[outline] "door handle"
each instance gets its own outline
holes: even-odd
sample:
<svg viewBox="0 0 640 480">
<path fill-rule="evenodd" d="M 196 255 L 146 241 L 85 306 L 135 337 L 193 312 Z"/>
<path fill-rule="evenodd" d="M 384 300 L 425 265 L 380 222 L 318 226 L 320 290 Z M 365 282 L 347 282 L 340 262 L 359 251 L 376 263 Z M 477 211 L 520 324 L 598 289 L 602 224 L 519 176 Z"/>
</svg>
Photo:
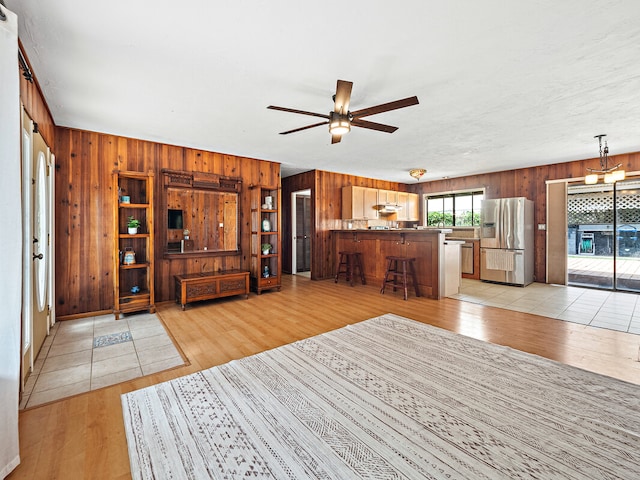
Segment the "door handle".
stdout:
<svg viewBox="0 0 640 480">
<path fill-rule="evenodd" d="M 42 260 L 43 258 L 43 254 L 41 253 L 36 255 L 34 252 L 32 260 L 36 260 L 37 259 Z"/>
</svg>

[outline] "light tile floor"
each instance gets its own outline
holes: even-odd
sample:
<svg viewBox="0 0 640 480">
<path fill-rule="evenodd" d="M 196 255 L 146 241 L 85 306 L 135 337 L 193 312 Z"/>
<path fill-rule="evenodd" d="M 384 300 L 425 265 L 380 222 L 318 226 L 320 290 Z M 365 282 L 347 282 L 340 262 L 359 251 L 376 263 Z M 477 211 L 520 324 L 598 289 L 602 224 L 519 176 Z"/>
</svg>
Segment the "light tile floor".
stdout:
<svg viewBox="0 0 640 480">
<path fill-rule="evenodd" d="M 20 408 L 27 408 L 77 394 L 111 385 L 178 366 L 185 363 L 156 314 L 143 313 L 129 316 L 116 320 L 113 314 L 58 322 L 52 328 L 34 364 L 34 370 L 28 378 Z"/>
<path fill-rule="evenodd" d="M 636 334 L 640 334 L 640 295 L 632 293 L 616 292 L 575 287 L 534 283 L 524 287 L 511 286 L 489 283 L 463 278 L 460 293 L 450 297 L 465 301 L 545 316 L 575 323 Z"/>
</svg>

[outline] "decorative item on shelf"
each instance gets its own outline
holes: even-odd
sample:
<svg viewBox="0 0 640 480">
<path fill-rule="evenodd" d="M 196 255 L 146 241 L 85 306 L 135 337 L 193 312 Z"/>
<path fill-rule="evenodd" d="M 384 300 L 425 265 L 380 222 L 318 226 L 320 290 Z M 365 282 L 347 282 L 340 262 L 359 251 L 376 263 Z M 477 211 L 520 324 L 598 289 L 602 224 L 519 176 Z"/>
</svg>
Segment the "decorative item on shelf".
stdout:
<svg viewBox="0 0 640 480">
<path fill-rule="evenodd" d="M 120 196 L 120 200 L 122 204 L 130 204 L 130 197 L 128 196 Z"/>
<path fill-rule="evenodd" d="M 273 196 L 267 196 L 266 195 L 265 200 L 266 209 L 273 209 Z"/>
<path fill-rule="evenodd" d="M 592 184 L 597 184 L 599 178 L 599 174 L 604 174 L 604 183 L 614 183 L 625 179 L 625 171 L 621 169 L 622 163 L 616 165 L 611 167 L 608 166 L 608 155 L 609 151 L 606 139 L 603 149 L 602 142 L 602 137 L 606 137 L 606 134 L 595 135 L 594 138 L 598 138 L 599 144 L 599 153 L 600 169 L 586 168 L 591 173 L 585 176 L 585 184 L 591 185 Z"/>
<path fill-rule="evenodd" d="M 195 249 L 195 244 L 194 240 L 190 240 L 187 236 L 185 239 L 181 240 L 181 251 L 182 253 L 192 251 L 196 250 Z"/>
<path fill-rule="evenodd" d="M 123 263 L 125 265 L 131 265 L 136 263 L 135 254 L 135 252 L 132 247 L 126 247 L 124 252 Z"/>
<path fill-rule="evenodd" d="M 271 230 L 271 223 L 269 219 L 268 218 L 264 218 L 262 221 L 262 231 L 265 232 L 270 232 Z"/>
<path fill-rule="evenodd" d="M 134 285 L 131 289 L 131 293 L 136 294 L 140 292 L 140 287 L 138 285 Z"/>
<path fill-rule="evenodd" d="M 138 229 L 140 225 L 140 221 L 136 219 L 132 216 L 129 216 L 128 219 L 127 223 L 128 231 L 129 234 L 134 235 L 138 233 Z"/>
<path fill-rule="evenodd" d="M 270 243 L 265 243 L 261 244 L 261 247 L 263 255 L 267 255 L 270 253 L 272 246 Z"/>
<path fill-rule="evenodd" d="M 184 239 L 187 240 L 191 237 L 189 237 L 190 233 L 190 230 L 188 229 L 184 229 L 183 231 Z"/>
<path fill-rule="evenodd" d="M 268 265 L 265 265 L 263 269 L 263 274 L 261 275 L 265 278 L 271 277 L 270 276 L 270 270 Z"/>
<path fill-rule="evenodd" d="M 409 175 L 419 181 L 422 177 L 427 171 L 426 169 L 420 168 L 414 168 L 416 169 L 412 169 L 409 171 Z"/>
</svg>

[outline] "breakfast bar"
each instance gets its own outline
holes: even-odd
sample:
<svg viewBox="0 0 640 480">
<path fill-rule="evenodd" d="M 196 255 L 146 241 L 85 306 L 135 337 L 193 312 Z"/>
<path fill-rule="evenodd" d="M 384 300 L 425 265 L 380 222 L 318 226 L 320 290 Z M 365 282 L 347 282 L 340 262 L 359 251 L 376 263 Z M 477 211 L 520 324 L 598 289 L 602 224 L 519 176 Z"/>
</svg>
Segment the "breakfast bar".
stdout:
<svg viewBox="0 0 640 480">
<path fill-rule="evenodd" d="M 451 241 L 445 238 L 446 233 L 450 233 L 452 229 L 440 228 L 427 228 L 423 229 L 342 229 L 333 231 L 334 252 L 345 251 L 360 252 L 363 260 L 362 269 L 367 283 L 381 286 L 385 273 L 387 256 L 411 257 L 416 259 L 415 266 L 418 285 L 422 296 L 437 299 L 458 293 L 460 281 L 460 244 L 465 242 Z"/>
</svg>

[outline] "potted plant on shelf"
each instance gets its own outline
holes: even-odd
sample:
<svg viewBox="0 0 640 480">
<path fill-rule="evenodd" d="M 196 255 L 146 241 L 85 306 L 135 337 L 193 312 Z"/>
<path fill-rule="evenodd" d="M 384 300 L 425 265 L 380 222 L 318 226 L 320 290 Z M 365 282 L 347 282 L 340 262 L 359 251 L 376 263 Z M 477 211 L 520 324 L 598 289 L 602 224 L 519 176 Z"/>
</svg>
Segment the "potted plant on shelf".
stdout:
<svg viewBox="0 0 640 480">
<path fill-rule="evenodd" d="M 132 216 L 129 216 L 127 221 L 128 231 L 129 234 L 134 235 L 138 233 L 138 229 L 140 225 L 140 221 Z"/>
<path fill-rule="evenodd" d="M 265 243 L 261 244 L 262 253 L 265 255 L 267 255 L 270 253 L 272 246 L 270 243 Z"/>
</svg>

